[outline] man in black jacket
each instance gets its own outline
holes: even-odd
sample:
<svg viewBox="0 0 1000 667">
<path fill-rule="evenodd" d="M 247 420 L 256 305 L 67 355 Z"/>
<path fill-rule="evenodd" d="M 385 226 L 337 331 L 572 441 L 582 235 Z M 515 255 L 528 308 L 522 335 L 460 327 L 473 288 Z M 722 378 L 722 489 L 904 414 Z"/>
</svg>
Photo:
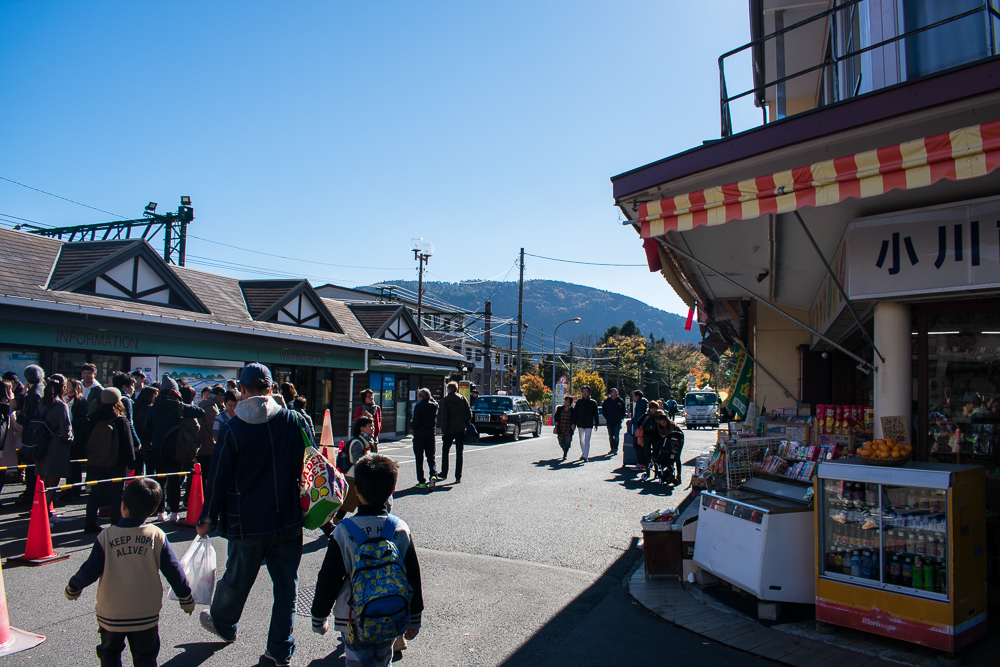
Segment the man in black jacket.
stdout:
<svg viewBox="0 0 1000 667">
<path fill-rule="evenodd" d="M 20 407 L 17 423 L 25 427 L 35 415 L 42 399 L 45 385 L 44 379 L 45 375 L 44 370 L 36 365 L 29 365 L 24 369 L 23 376 L 27 385 L 25 389 L 23 401 L 19 401 Z M 17 505 L 28 505 L 32 503 L 34 497 L 36 482 L 35 468 L 33 466 L 26 469 L 25 474 L 25 489 L 17 501 Z"/>
<path fill-rule="evenodd" d="M 441 472 L 439 479 L 443 480 L 447 477 L 449 464 L 449 454 L 453 442 L 456 452 L 455 483 L 461 483 L 463 468 L 463 452 L 465 432 L 467 425 L 472 419 L 471 410 L 468 402 L 463 395 L 458 392 L 458 384 L 454 381 L 447 383 L 447 396 L 441 401 L 440 412 L 442 432 L 442 449 Z"/>
<path fill-rule="evenodd" d="M 414 407 L 411 423 L 413 435 L 413 449 L 415 457 L 417 476 L 417 488 L 426 488 L 428 485 L 424 475 L 424 456 L 427 460 L 430 485 L 433 487 L 437 480 L 437 470 L 435 460 L 435 445 L 438 404 L 434 401 L 428 389 L 423 388 L 418 391 L 418 404 Z"/>
<path fill-rule="evenodd" d="M 626 406 L 624 401 L 620 397 L 617 388 L 611 388 L 609 396 L 602 405 L 602 413 L 605 418 L 610 442 L 610 455 L 616 455 L 619 447 L 619 436 L 622 422 L 626 415 Z"/>
<path fill-rule="evenodd" d="M 585 385 L 581 389 L 581 397 L 573 407 L 573 423 L 577 428 L 582 454 L 580 459 L 584 462 L 588 462 L 590 443 L 593 429 L 599 425 L 599 408 L 597 402 L 590 396 L 590 387 Z"/>
</svg>

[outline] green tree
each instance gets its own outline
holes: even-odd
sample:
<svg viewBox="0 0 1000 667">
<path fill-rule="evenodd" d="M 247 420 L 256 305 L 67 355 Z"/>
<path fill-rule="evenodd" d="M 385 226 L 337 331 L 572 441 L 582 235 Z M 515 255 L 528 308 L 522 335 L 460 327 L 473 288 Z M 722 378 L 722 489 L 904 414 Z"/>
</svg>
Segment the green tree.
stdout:
<svg viewBox="0 0 1000 667">
<path fill-rule="evenodd" d="M 586 385 L 590 387 L 592 397 L 599 403 L 604 401 L 606 392 L 606 388 L 603 380 L 596 371 L 581 370 L 573 377 L 574 391 L 577 396 L 581 395 L 581 388 Z"/>
</svg>

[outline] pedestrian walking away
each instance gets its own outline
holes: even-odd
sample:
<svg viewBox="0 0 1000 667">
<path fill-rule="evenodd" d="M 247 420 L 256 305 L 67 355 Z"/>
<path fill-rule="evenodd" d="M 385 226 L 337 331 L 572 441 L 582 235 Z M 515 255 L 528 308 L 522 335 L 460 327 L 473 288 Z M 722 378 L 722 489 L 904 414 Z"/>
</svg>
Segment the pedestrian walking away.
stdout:
<svg viewBox="0 0 1000 667">
<path fill-rule="evenodd" d="M 597 403 L 591 396 L 589 386 L 585 385 L 581 389 L 581 396 L 573 407 L 573 422 L 578 431 L 578 436 L 581 449 L 581 458 L 584 462 L 588 462 L 591 437 L 594 429 L 599 425 L 599 408 Z"/>
<path fill-rule="evenodd" d="M 665 407 L 668 415 L 671 421 L 674 421 L 676 415 L 678 411 L 678 402 L 671 397 L 667 401 Z"/>
<path fill-rule="evenodd" d="M 387 501 L 395 489 L 398 476 L 398 464 L 386 456 L 370 453 L 357 462 L 355 470 L 359 507 L 357 515 L 343 520 L 335 530 L 317 579 L 311 612 L 313 632 L 323 635 L 329 631 L 328 615 L 333 611 L 335 620 L 334 629 L 340 631 L 347 667 L 387 667 L 392 659 L 394 642 L 399 639 L 413 640 L 419 633 L 423 608 L 419 561 L 407 523 L 385 510 Z M 367 615 L 378 604 L 378 618 Z"/>
<path fill-rule="evenodd" d="M 442 401 L 439 409 L 442 432 L 442 452 L 440 472 L 439 478 L 443 480 L 448 477 L 450 448 L 454 442 L 456 456 L 455 475 L 455 483 L 461 483 L 463 470 L 463 456 L 464 440 L 466 428 L 472 417 L 470 406 L 465 397 L 458 392 L 458 383 L 453 381 L 448 383 L 446 396 Z"/>
<path fill-rule="evenodd" d="M 151 433 L 151 450 L 146 458 L 151 461 L 157 474 L 181 472 L 191 461 L 178 461 L 178 445 L 197 447 L 197 432 L 200 428 L 199 421 L 206 414 L 201 408 L 182 402 L 181 388 L 175 380 L 164 374 L 160 383 L 160 390 L 152 406 L 145 412 L 145 429 Z M 160 519 L 165 522 L 177 522 L 180 509 L 180 476 L 166 477 L 166 500 Z M 195 442 L 181 442 L 191 440 Z M 180 458 L 187 458 L 186 454 Z"/>
<path fill-rule="evenodd" d="M 242 370 L 239 383 L 243 398 L 235 409 L 236 415 L 221 427 L 212 458 L 209 492 L 197 532 L 204 537 L 214 526 L 228 541 L 226 571 L 218 582 L 210 609 L 201 613 L 200 622 L 206 630 L 228 642 L 236 641 L 239 621 L 262 564 L 266 564 L 272 582 L 273 600 L 265 657 L 279 665 L 288 664 L 296 647 L 293 636 L 299 565 L 302 554 L 302 513 L 299 503 L 299 486 L 305 448 L 312 440 L 300 415 L 277 404 L 271 396 L 272 378 L 268 367 L 252 362 Z"/>
<path fill-rule="evenodd" d="M 157 510 L 162 494 L 160 486 L 151 479 L 136 479 L 129 483 L 119 502 L 122 518 L 115 526 L 105 529 L 98 537 L 87 560 L 64 589 L 64 597 L 75 602 L 87 586 L 99 580 L 95 608 L 101 643 L 96 647 L 101 667 L 119 667 L 127 639 L 134 667 L 156 667 L 160 645 L 158 624 L 163 594 L 160 573 L 166 578 L 185 613 L 192 614 L 195 608 L 189 584 L 164 532 L 156 526 L 145 524 L 145 519 Z"/>
<path fill-rule="evenodd" d="M 101 391 L 101 406 L 90 415 L 89 435 L 85 445 L 85 454 L 88 461 L 87 472 L 88 481 L 104 480 L 125 477 L 129 469 L 134 469 L 135 465 L 132 431 L 126 419 L 120 391 L 114 387 Z M 112 525 L 117 524 L 122 518 L 120 511 L 122 500 L 123 486 L 121 482 L 104 482 L 93 487 L 87 500 L 84 533 L 98 533 L 97 516 L 99 506 L 109 505 Z"/>
<path fill-rule="evenodd" d="M 418 402 L 414 408 L 411 423 L 413 434 L 412 438 L 417 477 L 417 488 L 426 488 L 429 481 L 432 488 L 437 480 L 437 470 L 435 461 L 436 447 L 435 443 L 438 405 L 433 399 L 429 389 L 423 388 L 417 392 Z M 429 478 L 424 477 L 424 461 L 426 457 Z"/>
<path fill-rule="evenodd" d="M 572 444 L 573 432 L 575 427 L 573 423 L 573 396 L 566 395 L 563 404 L 556 409 L 553 420 L 554 424 L 554 430 L 563 453 L 561 461 L 565 461 Z"/>
<path fill-rule="evenodd" d="M 608 397 L 602 405 L 601 411 L 606 421 L 610 444 L 610 454 L 613 455 L 617 454 L 619 447 L 619 441 L 622 422 L 625 418 L 627 409 L 624 401 L 619 395 L 617 388 L 612 388 Z"/>
</svg>

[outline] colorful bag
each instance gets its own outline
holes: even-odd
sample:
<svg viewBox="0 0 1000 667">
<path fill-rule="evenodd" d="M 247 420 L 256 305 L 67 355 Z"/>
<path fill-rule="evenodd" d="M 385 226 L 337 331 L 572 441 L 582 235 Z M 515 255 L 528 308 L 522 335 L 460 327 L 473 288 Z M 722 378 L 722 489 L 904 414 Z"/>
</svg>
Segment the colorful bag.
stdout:
<svg viewBox="0 0 1000 667">
<path fill-rule="evenodd" d="M 303 429 L 303 437 L 306 444 L 302 472 L 300 482 L 300 504 L 303 514 L 303 527 L 312 530 L 322 527 L 342 505 L 347 491 L 347 482 L 343 474 L 311 444 L 311 441 Z"/>
<path fill-rule="evenodd" d="M 343 519 L 340 524 L 346 528 L 357 545 L 352 565 L 349 604 L 350 612 L 346 635 L 348 641 L 353 644 L 367 644 L 392 640 L 404 633 L 409 622 L 410 591 L 403 559 L 392 539 L 398 527 L 397 517 L 389 514 L 378 535 L 371 538 L 349 518 Z"/>
</svg>

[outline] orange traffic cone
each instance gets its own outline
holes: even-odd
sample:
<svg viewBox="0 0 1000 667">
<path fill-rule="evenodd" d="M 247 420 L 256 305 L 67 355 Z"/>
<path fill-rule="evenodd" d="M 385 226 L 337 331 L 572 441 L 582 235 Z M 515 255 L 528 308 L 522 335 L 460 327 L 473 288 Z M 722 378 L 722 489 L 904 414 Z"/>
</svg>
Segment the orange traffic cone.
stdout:
<svg viewBox="0 0 1000 667">
<path fill-rule="evenodd" d="M 334 444 L 332 432 L 332 424 L 330 410 L 326 408 L 324 415 L 324 419 L 320 441 L 321 452 L 323 457 L 329 461 L 331 460 L 329 455 L 328 448 L 333 446 Z"/>
<path fill-rule="evenodd" d="M 32 648 L 45 640 L 44 636 L 26 632 L 10 626 L 2 570 L 0 566 L 0 657 L 23 651 Z"/>
<path fill-rule="evenodd" d="M 201 467 L 199 463 L 195 463 L 192 477 L 187 509 L 184 522 L 173 522 L 175 527 L 187 528 L 192 529 L 196 528 L 200 520 L 204 502 L 204 496 Z"/>
<path fill-rule="evenodd" d="M 48 504 L 46 500 L 45 488 L 41 478 L 37 478 L 25 553 L 22 557 L 14 558 L 7 558 L 7 563 L 18 563 L 33 566 L 37 566 L 68 559 L 68 555 L 60 556 L 53 551 L 49 520 Z"/>
</svg>

